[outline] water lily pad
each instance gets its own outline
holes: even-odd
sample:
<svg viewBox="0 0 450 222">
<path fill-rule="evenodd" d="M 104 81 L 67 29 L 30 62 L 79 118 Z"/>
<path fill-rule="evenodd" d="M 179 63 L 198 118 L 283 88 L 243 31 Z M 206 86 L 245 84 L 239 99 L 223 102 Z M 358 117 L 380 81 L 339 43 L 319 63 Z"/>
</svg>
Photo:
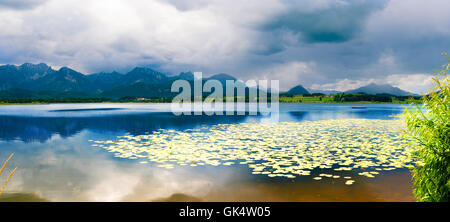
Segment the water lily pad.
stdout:
<svg viewBox="0 0 450 222">
<path fill-rule="evenodd" d="M 91 141 L 93 146 L 101 148 L 113 153 L 120 158 L 139 159 L 141 163 L 154 163 L 158 166 L 171 170 L 175 165 L 186 166 L 202 166 L 206 165 L 217 166 L 248 165 L 253 174 L 266 175 L 270 177 L 284 177 L 291 178 L 310 175 L 313 169 L 332 169 L 337 173 L 343 171 L 357 171 L 361 176 L 373 177 L 383 171 L 407 168 L 416 164 L 411 155 L 414 145 L 407 140 L 401 138 L 400 130 L 404 128 L 403 120 L 349 119 L 335 119 L 330 120 L 270 123 L 265 124 L 257 123 L 221 124 L 186 130 L 169 130 L 161 129 L 150 134 L 138 135 L 126 135 L 118 137 L 114 140 L 102 140 Z M 338 179 L 339 175 L 321 173 L 318 178 L 326 177 Z M 352 177 L 343 177 L 347 179 Z"/>
</svg>

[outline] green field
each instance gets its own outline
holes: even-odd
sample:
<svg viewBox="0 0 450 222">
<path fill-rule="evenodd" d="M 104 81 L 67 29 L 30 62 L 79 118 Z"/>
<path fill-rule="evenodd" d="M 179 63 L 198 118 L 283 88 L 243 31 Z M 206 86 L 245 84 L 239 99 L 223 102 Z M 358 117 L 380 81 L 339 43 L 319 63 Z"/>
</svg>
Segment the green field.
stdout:
<svg viewBox="0 0 450 222">
<path fill-rule="evenodd" d="M 409 97 L 411 98 L 405 97 L 388 96 L 370 95 L 359 95 L 350 94 L 346 95 L 334 95 L 312 96 L 297 95 L 293 96 L 281 96 L 279 100 L 282 103 L 393 103 L 397 104 L 410 103 L 412 102 L 417 103 L 421 103 L 421 99 L 417 97 Z"/>
<path fill-rule="evenodd" d="M 292 96 L 288 95 L 280 95 L 279 100 L 280 103 L 393 103 L 397 104 L 412 103 L 421 103 L 422 99 L 418 97 L 403 97 L 388 95 L 378 95 L 356 94 L 340 94 L 338 95 L 296 95 Z M 98 98 L 73 98 L 51 99 L 14 99 L 0 98 L 0 105 L 33 104 L 44 104 L 67 103 L 168 103 L 172 102 L 172 98 L 150 98 L 143 100 L 132 97 L 125 97 L 120 99 Z M 244 101 L 248 102 L 250 98 L 246 97 Z M 206 96 L 203 102 L 208 102 Z M 223 101 L 227 101 L 227 97 L 224 97 Z M 270 103 L 270 97 L 266 100 Z M 238 101 L 237 96 L 234 101 Z"/>
</svg>

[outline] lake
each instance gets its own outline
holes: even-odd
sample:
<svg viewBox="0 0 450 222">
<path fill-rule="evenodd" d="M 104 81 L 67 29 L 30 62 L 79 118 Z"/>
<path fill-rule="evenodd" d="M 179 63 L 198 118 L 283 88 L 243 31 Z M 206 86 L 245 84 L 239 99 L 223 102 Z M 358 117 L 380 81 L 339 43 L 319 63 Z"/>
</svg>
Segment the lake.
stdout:
<svg viewBox="0 0 450 222">
<path fill-rule="evenodd" d="M 413 201 L 411 177 L 408 167 L 411 163 L 406 154 L 407 150 L 399 139 L 401 123 L 397 115 L 402 113 L 403 106 L 394 104 L 280 104 L 279 123 L 267 123 L 268 116 L 235 115 L 231 116 L 175 116 L 170 111 L 170 104 L 104 104 L 0 105 L 0 160 L 1 164 L 13 152 L 14 156 L 8 164 L 8 171 L 17 165 L 18 169 L 11 179 L 0 201 L 231 201 Z M 0 181 L 4 181 L 6 175 L 1 175 Z"/>
</svg>

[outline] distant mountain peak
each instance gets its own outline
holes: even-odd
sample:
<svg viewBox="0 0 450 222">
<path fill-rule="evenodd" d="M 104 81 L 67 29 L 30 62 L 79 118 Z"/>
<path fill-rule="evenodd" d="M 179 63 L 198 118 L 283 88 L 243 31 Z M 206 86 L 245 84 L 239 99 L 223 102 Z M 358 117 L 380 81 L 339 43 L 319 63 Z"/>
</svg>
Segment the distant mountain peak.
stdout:
<svg viewBox="0 0 450 222">
<path fill-rule="evenodd" d="M 218 73 L 220 74 L 216 74 L 208 78 L 208 79 L 221 80 L 237 80 L 236 78 L 228 74 L 224 73 Z"/>
<path fill-rule="evenodd" d="M 287 92 L 286 93 L 286 94 L 293 95 L 297 95 L 310 94 L 308 90 L 306 89 L 301 85 L 298 85 L 292 88 Z"/>
<path fill-rule="evenodd" d="M 129 72 L 129 73 L 136 72 L 158 72 L 152 69 L 153 68 L 143 67 L 135 67 L 134 69 Z"/>
<path fill-rule="evenodd" d="M 34 75 L 38 74 L 39 76 L 47 74 L 49 72 L 55 71 L 51 68 L 51 67 L 44 63 L 35 64 L 29 63 L 25 63 L 17 67 L 18 70 L 22 72 L 26 73 L 29 75 Z"/>
<path fill-rule="evenodd" d="M 63 66 L 65 67 L 61 67 L 58 71 L 65 72 L 73 72 L 71 71 L 75 72 L 76 72 L 76 71 L 70 68 Z"/>
<path fill-rule="evenodd" d="M 181 72 L 178 76 L 179 79 L 189 80 L 193 80 L 194 78 L 194 76 L 192 72 L 190 71 L 186 72 Z"/>
<path fill-rule="evenodd" d="M 160 72 L 154 70 L 150 68 L 144 67 L 135 67 L 134 69 L 127 73 L 126 73 L 122 79 L 122 83 L 125 84 L 132 84 L 140 82 L 148 83 L 152 83 L 163 82 L 168 80 L 168 77 L 164 74 Z"/>
<path fill-rule="evenodd" d="M 393 86 L 386 83 L 370 83 L 364 87 L 373 87 L 371 86 L 380 87 L 393 87 Z M 395 86 L 394 88 L 396 88 Z"/>
<path fill-rule="evenodd" d="M 362 93 L 375 95 L 376 94 L 386 94 L 398 96 L 408 96 L 412 94 L 397 87 L 395 87 L 389 84 L 384 84 L 370 83 L 370 84 L 360 87 L 356 89 L 346 91 L 345 93 L 348 94 L 353 94 Z"/>
<path fill-rule="evenodd" d="M 87 77 L 85 75 L 74 70 L 70 68 L 66 67 L 63 67 L 59 69 L 55 74 L 59 76 L 65 76 L 67 78 L 68 76 L 75 77 L 75 76 L 79 78 L 83 78 Z M 71 81 L 73 81 L 72 78 Z"/>
<path fill-rule="evenodd" d="M 25 63 L 21 65 L 20 66 L 20 67 L 25 68 L 50 68 L 50 66 L 46 65 L 48 64 L 42 63 L 35 64 L 31 63 Z"/>
</svg>

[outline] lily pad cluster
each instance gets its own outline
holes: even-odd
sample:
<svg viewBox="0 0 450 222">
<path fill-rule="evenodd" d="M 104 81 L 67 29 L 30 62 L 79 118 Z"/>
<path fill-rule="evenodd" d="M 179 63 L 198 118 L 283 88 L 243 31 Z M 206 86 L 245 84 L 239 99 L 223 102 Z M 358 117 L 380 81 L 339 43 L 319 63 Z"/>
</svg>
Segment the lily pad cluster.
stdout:
<svg viewBox="0 0 450 222">
<path fill-rule="evenodd" d="M 311 175 L 313 169 L 329 169 L 337 174 L 320 174 L 312 179 L 320 180 L 324 177 L 335 179 L 343 178 L 347 180 L 345 184 L 350 185 L 356 182 L 351 177 L 343 175 L 345 171 L 357 171 L 359 175 L 371 178 L 377 175 L 382 171 L 413 167 L 414 161 L 411 155 L 413 148 L 411 142 L 401 138 L 401 130 L 405 126 L 401 119 L 387 120 L 363 119 L 333 119 L 328 120 L 296 122 L 221 124 L 185 130 L 161 129 L 150 134 L 140 135 L 127 135 L 121 136 L 114 140 L 94 141 L 93 146 L 98 146 L 114 153 L 116 157 L 134 159 L 139 159 L 141 163 L 155 163 L 160 167 L 171 169 L 177 165 L 186 166 L 213 165 L 211 166 L 245 164 L 250 168 L 253 174 L 261 174 L 270 177 L 281 177 L 292 178 Z"/>
</svg>

